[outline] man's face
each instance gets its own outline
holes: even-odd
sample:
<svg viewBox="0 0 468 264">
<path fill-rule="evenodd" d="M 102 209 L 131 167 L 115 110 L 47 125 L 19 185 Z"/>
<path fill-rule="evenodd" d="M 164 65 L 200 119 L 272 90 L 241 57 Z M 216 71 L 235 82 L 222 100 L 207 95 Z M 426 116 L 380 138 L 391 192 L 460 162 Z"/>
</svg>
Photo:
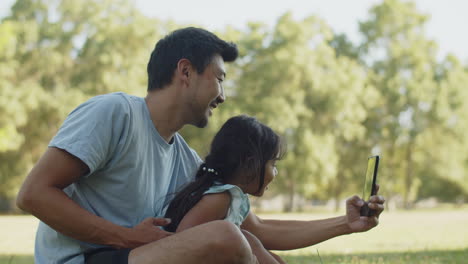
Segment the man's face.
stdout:
<svg viewBox="0 0 468 264">
<path fill-rule="evenodd" d="M 190 101 L 190 110 L 192 111 L 193 117 L 192 124 L 201 128 L 206 126 L 214 108 L 215 108 L 225 100 L 224 90 L 222 84 L 225 78 L 226 72 L 225 74 L 224 61 L 220 55 L 215 55 L 211 63 L 208 65 L 203 73 L 196 76 L 192 89 L 193 89 L 193 100 Z"/>
</svg>

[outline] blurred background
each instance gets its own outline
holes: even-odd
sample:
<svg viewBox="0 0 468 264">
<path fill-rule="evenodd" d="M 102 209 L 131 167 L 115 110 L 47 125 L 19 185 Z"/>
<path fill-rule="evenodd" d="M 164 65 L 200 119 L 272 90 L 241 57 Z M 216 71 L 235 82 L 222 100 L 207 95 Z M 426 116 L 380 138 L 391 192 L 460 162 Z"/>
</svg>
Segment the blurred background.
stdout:
<svg viewBox="0 0 468 264">
<path fill-rule="evenodd" d="M 322 216 L 343 213 L 344 199 L 362 191 L 368 156 L 378 154 L 382 157 L 379 172 L 380 193 L 386 196 L 387 217 L 398 222 L 396 229 L 410 222 L 421 229 L 421 222 L 433 220 L 421 232 L 437 226 L 452 226 L 456 245 L 438 241 L 436 245 L 421 242 L 416 248 L 407 247 L 403 236 L 386 246 L 389 251 L 425 250 L 422 256 L 432 258 L 434 250 L 460 250 L 453 253 L 461 259 L 468 256 L 468 212 L 468 55 L 468 37 L 466 33 L 468 2 L 461 0 L 438 1 L 434 0 L 405 1 L 401 0 L 257 1 L 238 0 L 229 2 L 209 0 L 192 1 L 68 0 L 1 0 L 0 9 L 0 212 L 4 214 L 21 214 L 14 201 L 18 188 L 70 111 L 92 96 L 119 91 L 141 96 L 146 94 L 146 65 L 155 42 L 172 30 L 187 26 L 200 26 L 238 45 L 241 55 L 235 63 L 227 64 L 226 101 L 213 116 L 207 129 L 185 128 L 181 133 L 203 157 L 214 134 L 229 116 L 240 114 L 253 115 L 283 136 L 287 144 L 287 155 L 278 163 L 279 175 L 264 198 L 252 201 L 254 210 L 260 213 L 277 213 L 280 218 L 290 213 Z M 32 254 L 32 242 L 22 251 L 8 250 L 8 245 L 19 234 L 13 224 L 36 225 L 37 220 L 29 216 L 4 216 L 0 221 L 13 233 L 1 244 L 5 255 Z M 354 242 L 346 241 L 324 250 L 340 254 L 349 253 L 344 246 Z M 359 257 L 356 262 L 342 260 L 341 263 L 374 263 Z M 291 263 L 310 263 L 308 258 L 298 257 Z M 24 240 L 33 241 L 33 232 L 24 235 Z M 442 263 L 461 263 L 456 259 L 451 262 L 440 256 Z M 443 219 L 457 222 L 440 222 L 441 215 L 451 215 Z M 435 243 L 440 237 L 427 237 Z M 396 231 L 387 229 L 387 236 Z M 376 256 L 375 262 L 379 263 L 381 256 Z M 336 261 L 331 257 L 325 263 Z"/>
<path fill-rule="evenodd" d="M 6 0 L 1 3 L 0 53 L 0 209 L 4 212 L 16 211 L 13 201 L 20 184 L 70 111 L 85 100 L 95 95 L 118 91 L 144 96 L 146 91 L 146 63 L 157 40 L 176 28 L 192 25 L 201 26 L 239 45 L 240 59 L 229 66 L 226 87 L 227 101 L 214 116 L 209 128 L 203 130 L 187 127 L 182 133 L 203 157 L 214 133 L 228 117 L 242 113 L 253 115 L 272 127 L 286 139 L 288 154 L 279 164 L 280 174 L 269 196 L 283 195 L 281 210 L 292 211 L 306 205 L 303 199 L 319 202 L 334 200 L 338 208 L 343 198 L 362 191 L 367 155 L 381 154 L 380 181 L 390 207 L 411 208 L 421 201 L 463 203 L 468 200 L 468 88 L 468 38 L 462 31 L 468 23 L 468 18 L 462 16 L 468 5 L 462 1 L 293 1 L 273 3 L 266 1 L 239 1 L 228 3 L 213 1 L 194 1 L 180 2 L 112 0 L 108 1 Z"/>
</svg>

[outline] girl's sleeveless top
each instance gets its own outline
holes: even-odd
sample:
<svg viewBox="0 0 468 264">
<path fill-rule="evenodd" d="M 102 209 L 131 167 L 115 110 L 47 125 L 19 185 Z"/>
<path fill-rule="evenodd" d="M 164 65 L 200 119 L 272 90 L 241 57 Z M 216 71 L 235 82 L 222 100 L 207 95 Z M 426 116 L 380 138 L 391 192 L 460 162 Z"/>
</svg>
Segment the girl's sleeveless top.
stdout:
<svg viewBox="0 0 468 264">
<path fill-rule="evenodd" d="M 204 194 L 221 193 L 227 191 L 231 194 L 231 201 L 226 218 L 224 219 L 238 226 L 239 227 L 248 215 L 250 209 L 250 205 L 248 197 L 239 187 L 234 185 L 228 184 L 215 184 L 208 189 Z"/>
</svg>

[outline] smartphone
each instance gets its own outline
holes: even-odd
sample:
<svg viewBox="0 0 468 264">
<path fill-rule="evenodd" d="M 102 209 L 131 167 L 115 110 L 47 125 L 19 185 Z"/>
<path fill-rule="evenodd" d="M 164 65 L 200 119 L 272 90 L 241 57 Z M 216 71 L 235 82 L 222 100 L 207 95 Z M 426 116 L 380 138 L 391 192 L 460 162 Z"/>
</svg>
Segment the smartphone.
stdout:
<svg viewBox="0 0 468 264">
<path fill-rule="evenodd" d="M 376 188 L 378 167 L 380 158 L 377 154 L 376 156 L 372 156 L 368 158 L 366 174 L 362 198 L 366 203 L 361 207 L 360 214 L 362 216 L 373 216 L 376 212 L 368 207 L 368 202 L 371 196 L 375 195 L 377 191 Z"/>
</svg>

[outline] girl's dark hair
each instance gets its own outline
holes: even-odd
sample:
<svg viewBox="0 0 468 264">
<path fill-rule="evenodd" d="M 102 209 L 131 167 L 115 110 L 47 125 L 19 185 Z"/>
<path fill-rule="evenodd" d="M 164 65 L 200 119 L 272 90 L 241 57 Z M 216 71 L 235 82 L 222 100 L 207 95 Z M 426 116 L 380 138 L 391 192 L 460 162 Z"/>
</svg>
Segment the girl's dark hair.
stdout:
<svg viewBox="0 0 468 264">
<path fill-rule="evenodd" d="M 244 185 L 258 179 L 258 193 L 264 185 L 265 167 L 266 163 L 270 160 L 279 159 L 282 154 L 281 139 L 272 129 L 264 125 L 252 117 L 242 115 L 230 118 L 221 128 L 212 141 L 210 151 L 196 173 L 195 180 L 187 185 L 177 193 L 170 203 L 166 212 L 165 217 L 171 219 L 171 223 L 164 229 L 173 232 L 176 230 L 180 222 L 189 210 L 195 206 L 201 199 L 205 191 L 209 189 L 215 182 L 225 183 L 230 180 L 239 173 L 246 175 Z M 209 171 L 208 168 L 212 169 L 216 172 Z"/>
</svg>

